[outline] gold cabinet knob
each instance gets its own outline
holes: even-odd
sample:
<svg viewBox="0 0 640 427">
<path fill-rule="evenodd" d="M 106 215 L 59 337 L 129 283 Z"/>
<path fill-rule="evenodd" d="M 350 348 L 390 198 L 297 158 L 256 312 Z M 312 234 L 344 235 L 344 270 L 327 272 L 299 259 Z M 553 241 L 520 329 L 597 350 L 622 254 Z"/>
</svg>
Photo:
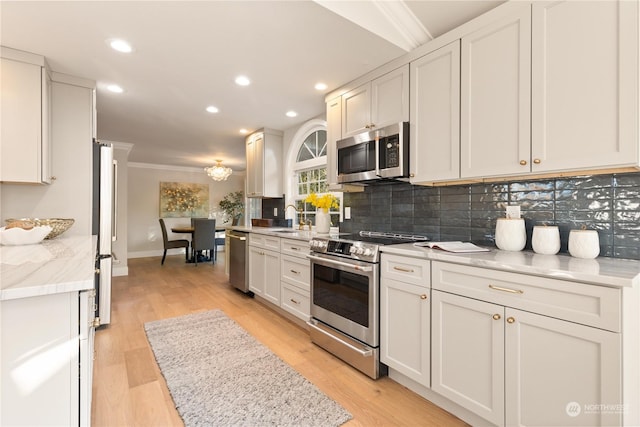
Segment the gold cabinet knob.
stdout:
<svg viewBox="0 0 640 427">
<path fill-rule="evenodd" d="M 515 318 L 511 317 L 509 317 L 506 319 L 507 323 L 511 324 L 515 322 Z"/>
<path fill-rule="evenodd" d="M 533 163 L 536 164 L 540 164 L 541 162 L 541 160 L 536 158 L 536 159 L 533 160 Z"/>
<path fill-rule="evenodd" d="M 410 177 L 412 178 L 416 176 L 415 175 L 414 173 L 410 173 Z"/>
<path fill-rule="evenodd" d="M 527 165 L 527 161 L 525 160 L 521 160 L 520 163 L 520 165 Z"/>
<path fill-rule="evenodd" d="M 495 314 L 491 317 L 495 320 L 500 320 L 501 318 L 500 314 L 496 314 L 498 313 Z"/>
<path fill-rule="evenodd" d="M 420 294 L 420 298 L 423 300 L 426 300 L 427 299 L 427 295 L 426 294 L 422 294 L 421 296 Z"/>
</svg>

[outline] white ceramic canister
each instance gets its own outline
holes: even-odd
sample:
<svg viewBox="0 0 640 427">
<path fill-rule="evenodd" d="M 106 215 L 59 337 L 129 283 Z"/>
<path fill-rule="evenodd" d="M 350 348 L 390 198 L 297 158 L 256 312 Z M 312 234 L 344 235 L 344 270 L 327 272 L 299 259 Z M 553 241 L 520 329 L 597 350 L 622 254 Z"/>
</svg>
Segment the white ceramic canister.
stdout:
<svg viewBox="0 0 640 427">
<path fill-rule="evenodd" d="M 558 226 L 534 226 L 532 238 L 532 247 L 534 251 L 539 254 L 552 255 L 558 253 L 560 249 L 560 238 Z"/>
<path fill-rule="evenodd" d="M 569 236 L 568 250 L 573 257 L 587 259 L 591 259 L 595 258 L 599 255 L 600 251 L 599 236 L 597 230 L 571 230 Z"/>
<path fill-rule="evenodd" d="M 523 218 L 498 218 L 496 224 L 495 242 L 497 247 L 502 250 L 511 251 L 520 251 L 526 246 L 526 237 L 525 222 Z"/>
</svg>

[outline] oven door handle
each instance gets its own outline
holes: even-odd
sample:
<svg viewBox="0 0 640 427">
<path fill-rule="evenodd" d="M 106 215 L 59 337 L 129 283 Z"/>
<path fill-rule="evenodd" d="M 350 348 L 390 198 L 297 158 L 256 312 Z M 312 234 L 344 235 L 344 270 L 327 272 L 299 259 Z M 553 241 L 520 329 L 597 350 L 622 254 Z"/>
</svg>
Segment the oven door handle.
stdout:
<svg viewBox="0 0 640 427">
<path fill-rule="evenodd" d="M 317 325 L 316 319 L 311 319 L 311 321 L 307 323 L 317 331 L 325 335 L 331 339 L 339 342 L 340 344 L 345 346 L 358 353 L 363 357 L 369 357 L 373 355 L 373 350 L 369 348 L 365 349 L 358 348 L 334 335 L 327 332 Z"/>
<path fill-rule="evenodd" d="M 330 260 L 326 258 L 316 257 L 318 256 L 307 255 L 308 258 L 313 261 L 318 261 L 350 268 L 358 271 L 369 272 L 373 272 L 373 266 L 364 266 L 352 264 L 345 262 L 334 260 Z"/>
</svg>

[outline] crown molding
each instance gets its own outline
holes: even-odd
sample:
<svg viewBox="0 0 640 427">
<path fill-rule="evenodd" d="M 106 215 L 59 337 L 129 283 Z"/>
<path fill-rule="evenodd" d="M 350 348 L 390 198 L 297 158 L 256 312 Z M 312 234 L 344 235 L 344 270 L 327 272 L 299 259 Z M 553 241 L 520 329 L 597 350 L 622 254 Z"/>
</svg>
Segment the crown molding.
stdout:
<svg viewBox="0 0 640 427">
<path fill-rule="evenodd" d="M 313 0 L 318 4 L 369 31 L 408 52 L 433 39 L 431 35 L 403 1 L 376 0 L 343 2 L 332 0 Z"/>
</svg>

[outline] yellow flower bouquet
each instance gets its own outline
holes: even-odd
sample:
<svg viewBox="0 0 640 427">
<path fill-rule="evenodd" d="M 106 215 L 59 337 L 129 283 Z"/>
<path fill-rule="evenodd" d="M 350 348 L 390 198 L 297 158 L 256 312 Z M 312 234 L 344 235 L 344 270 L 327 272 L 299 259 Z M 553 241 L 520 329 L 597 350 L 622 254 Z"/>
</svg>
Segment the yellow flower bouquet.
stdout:
<svg viewBox="0 0 640 427">
<path fill-rule="evenodd" d="M 339 208 L 338 199 L 333 195 L 328 193 L 323 195 L 319 197 L 316 193 L 311 193 L 304 201 L 311 204 L 315 207 L 327 211 L 331 208 L 335 209 Z"/>
</svg>

